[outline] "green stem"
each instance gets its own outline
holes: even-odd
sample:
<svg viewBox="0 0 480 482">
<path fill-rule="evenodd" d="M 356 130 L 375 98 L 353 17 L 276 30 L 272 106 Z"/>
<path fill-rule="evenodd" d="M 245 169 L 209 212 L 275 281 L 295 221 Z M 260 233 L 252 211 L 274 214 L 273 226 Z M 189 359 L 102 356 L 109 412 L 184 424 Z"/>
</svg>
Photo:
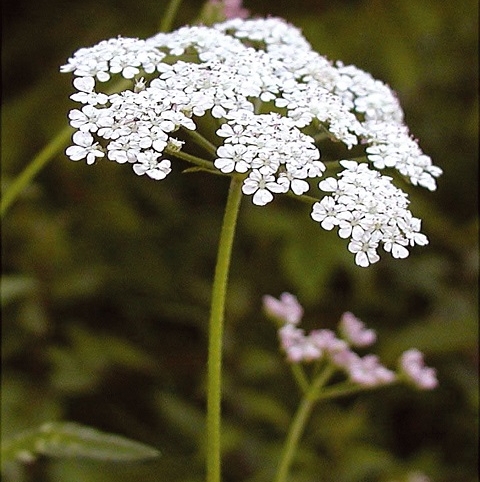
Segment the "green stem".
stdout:
<svg viewBox="0 0 480 482">
<path fill-rule="evenodd" d="M 392 386 L 392 383 L 389 383 L 381 385 L 372 386 L 356 385 L 349 382 L 344 382 L 328 388 L 320 393 L 316 396 L 316 400 L 318 401 L 341 397 L 363 392 L 369 391 L 377 389 L 388 386 Z"/>
<path fill-rule="evenodd" d="M 27 186 L 31 183 L 33 179 L 54 156 L 60 152 L 62 148 L 66 146 L 69 139 L 74 131 L 70 126 L 66 126 L 41 150 L 25 168 L 16 179 L 14 179 L 5 192 L 0 202 L 0 217 L 3 218 L 10 206 Z M 132 82 L 130 80 L 120 79 L 109 91 L 112 93 L 124 88 Z"/>
<path fill-rule="evenodd" d="M 213 163 L 207 160 L 187 153 L 182 151 L 175 151 L 166 149 L 165 152 L 166 155 L 175 157 L 186 161 L 196 165 L 214 174 L 223 174 L 222 172 L 214 168 Z"/>
<path fill-rule="evenodd" d="M 65 146 L 73 131 L 71 127 L 67 126 L 58 133 L 34 158 L 21 173 L 9 186 L 2 197 L 0 204 L 0 217 L 3 218 L 10 206 L 24 189 L 29 185 L 32 180 L 45 165 Z"/>
<path fill-rule="evenodd" d="M 285 443 L 281 461 L 278 470 L 275 482 L 286 482 L 290 466 L 300 438 L 305 426 L 306 422 L 310 415 L 316 401 L 307 395 L 302 400 L 298 408 L 293 421 L 290 427 L 289 433 Z"/>
<path fill-rule="evenodd" d="M 19 195 L 29 184 L 42 168 L 65 146 L 73 131 L 71 127 L 67 126 L 58 133 L 35 157 L 15 180 L 10 185 L 2 197 L 0 204 L 0 218 L 3 218 L 9 208 Z M 181 4 L 181 0 L 171 0 L 162 19 L 160 31 L 165 32 L 170 30 L 177 12 Z M 123 83 L 120 83 L 114 87 L 123 86 Z"/>
<path fill-rule="evenodd" d="M 275 480 L 275 482 L 287 482 L 288 473 L 298 446 L 299 441 L 306 425 L 306 423 L 318 399 L 318 394 L 321 389 L 328 381 L 335 370 L 335 366 L 328 364 L 322 372 L 313 382 L 303 397 L 291 424 L 284 446 L 279 466 Z"/>
<path fill-rule="evenodd" d="M 202 147 L 208 152 L 214 156 L 216 156 L 217 147 L 197 131 L 196 130 L 184 129 L 184 132 L 195 142 L 200 146 Z"/>
<path fill-rule="evenodd" d="M 182 0 L 171 0 L 163 16 L 160 26 L 160 32 L 166 32 L 170 31 L 173 23 L 173 21 L 180 6 Z"/>
<path fill-rule="evenodd" d="M 306 375 L 304 371 L 299 363 L 295 363 L 291 365 L 292 372 L 299 387 L 303 394 L 307 392 L 309 387 L 309 383 Z"/>
<path fill-rule="evenodd" d="M 242 194 L 241 190 L 242 178 L 238 176 L 232 176 L 220 237 L 213 286 L 209 327 L 208 368 L 207 418 L 207 482 L 221 482 L 221 435 L 220 431 L 221 419 L 221 377 L 223 328 L 227 283 L 236 223 Z"/>
</svg>

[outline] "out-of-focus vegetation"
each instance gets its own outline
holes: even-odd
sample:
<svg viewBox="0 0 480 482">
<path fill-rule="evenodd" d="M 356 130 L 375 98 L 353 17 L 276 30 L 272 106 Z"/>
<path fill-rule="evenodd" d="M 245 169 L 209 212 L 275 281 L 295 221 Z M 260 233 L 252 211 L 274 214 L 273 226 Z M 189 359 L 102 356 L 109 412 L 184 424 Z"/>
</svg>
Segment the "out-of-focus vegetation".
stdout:
<svg viewBox="0 0 480 482">
<path fill-rule="evenodd" d="M 379 332 L 377 351 L 391 367 L 402 350 L 415 346 L 425 352 L 427 363 L 437 368 L 440 387 L 424 394 L 402 386 L 322 404 L 315 412 L 302 441 L 291 481 L 385 482 L 407 480 L 407 475 L 419 470 L 436 482 L 472 482 L 477 479 L 478 349 L 478 207 L 477 203 L 478 149 L 478 4 L 472 0 L 460 2 L 363 0 L 326 2 L 310 0 L 244 2 L 253 13 L 279 15 L 300 27 L 318 52 L 360 67 L 390 84 L 399 94 L 409 127 L 424 149 L 444 171 L 437 193 L 409 188 L 413 214 L 423 219 L 423 231 L 430 237 L 430 246 L 416 248 L 407 260 L 384 259 L 368 269 L 356 268 L 344 242 L 310 220 L 308 207 L 280 197 L 268 207 L 255 207 L 246 199 L 242 207 L 231 272 L 225 339 L 224 403 L 224 481 L 271 481 L 288 424 L 299 397 L 277 344 L 275 329 L 261 313 L 261 295 L 293 291 L 306 307 L 305 328 L 334 328 L 341 312 L 350 310 Z M 216 248 L 228 181 L 202 173 L 181 174 L 182 164 L 162 183 L 135 176 L 129 169 L 103 160 L 93 166 L 70 162 L 61 152 L 40 174 L 7 213 L 2 226 L 2 437 L 6 438 L 53 420 L 70 420 L 129 437 L 158 448 L 163 455 L 153 462 L 112 464 L 88 461 L 43 459 L 13 468 L 4 480 L 21 482 L 202 481 L 203 467 L 207 317 Z M 57 69 L 77 49 L 117 35 L 145 37 L 157 32 L 167 1 L 14 1 L 3 4 L 2 189 L 67 122 L 71 78 Z M 177 27 L 196 18 L 201 2 L 184 1 L 176 22 Z"/>
</svg>

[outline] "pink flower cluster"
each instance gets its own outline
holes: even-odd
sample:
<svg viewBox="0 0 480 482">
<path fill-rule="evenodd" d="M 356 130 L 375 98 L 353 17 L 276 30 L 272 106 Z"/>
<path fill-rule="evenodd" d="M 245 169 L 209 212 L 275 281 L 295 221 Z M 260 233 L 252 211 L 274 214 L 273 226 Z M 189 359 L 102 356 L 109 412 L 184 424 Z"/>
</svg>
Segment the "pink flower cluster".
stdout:
<svg viewBox="0 0 480 482">
<path fill-rule="evenodd" d="M 282 323 L 279 334 L 282 349 L 285 351 L 288 360 L 293 363 L 308 362 L 325 358 L 337 368 L 345 372 L 349 380 L 353 383 L 367 387 L 372 387 L 392 383 L 401 379 L 411 383 L 420 389 L 434 389 L 438 384 L 435 369 L 424 366 L 422 353 L 415 349 L 408 350 L 401 355 L 398 374 L 382 365 L 376 355 L 370 354 L 360 357 L 351 347 L 366 347 L 372 345 L 376 340 L 375 330 L 367 329 L 362 321 L 349 312 L 343 313 L 339 325 L 340 338 L 332 331 L 327 329 L 313 330 L 307 335 L 303 329 L 297 327 L 303 316 L 304 310 L 295 296 L 289 293 L 283 293 L 278 299 L 266 294 L 263 298 L 264 311 L 271 317 Z"/>
<path fill-rule="evenodd" d="M 226 19 L 240 18 L 243 19 L 248 17 L 250 12 L 246 9 L 242 7 L 242 0 L 209 0 L 209 4 L 214 5 L 221 5 L 223 8 L 223 12 Z"/>
</svg>

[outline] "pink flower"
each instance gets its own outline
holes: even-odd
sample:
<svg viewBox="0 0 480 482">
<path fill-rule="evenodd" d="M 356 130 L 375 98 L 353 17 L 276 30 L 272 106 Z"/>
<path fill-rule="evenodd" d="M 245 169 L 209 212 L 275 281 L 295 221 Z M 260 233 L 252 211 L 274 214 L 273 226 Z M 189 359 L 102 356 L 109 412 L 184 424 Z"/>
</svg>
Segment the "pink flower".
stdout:
<svg viewBox="0 0 480 482">
<path fill-rule="evenodd" d="M 388 384 L 394 382 L 396 377 L 395 373 L 383 366 L 376 355 L 370 354 L 362 358 L 358 356 L 352 358 L 350 365 L 347 367 L 347 371 L 352 382 L 368 387 Z"/>
<path fill-rule="evenodd" d="M 279 335 L 282 348 L 286 352 L 288 360 L 294 363 L 304 361 L 308 362 L 318 359 L 322 356 L 322 351 L 314 342 L 311 337 L 304 334 L 304 330 L 298 328 L 292 324 L 285 324 L 279 331 Z"/>
<path fill-rule="evenodd" d="M 374 330 L 368 329 L 367 330 L 363 322 L 350 312 L 346 312 L 342 315 L 339 326 L 339 329 L 345 340 L 353 346 L 360 347 L 364 347 L 372 345 L 376 340 L 376 334 Z"/>
<path fill-rule="evenodd" d="M 406 351 L 401 355 L 399 363 L 400 365 L 400 370 L 407 380 L 414 384 L 418 389 L 429 390 L 434 388 L 439 384 L 436 375 L 436 369 L 424 366 L 423 354 L 418 349 L 411 349 Z"/>
<path fill-rule="evenodd" d="M 248 17 L 250 13 L 248 9 L 242 8 L 242 0 L 210 0 L 209 4 L 216 6 L 220 4 L 223 8 L 223 12 L 225 19 L 229 19 L 238 18 L 244 19 Z"/>
<path fill-rule="evenodd" d="M 299 323 L 303 315 L 304 310 L 298 301 L 297 297 L 289 293 L 286 292 L 281 294 L 279 300 L 269 295 L 265 295 L 263 298 L 263 304 L 265 312 L 270 316 L 278 319 L 285 323 L 295 324 L 295 325 Z"/>
</svg>

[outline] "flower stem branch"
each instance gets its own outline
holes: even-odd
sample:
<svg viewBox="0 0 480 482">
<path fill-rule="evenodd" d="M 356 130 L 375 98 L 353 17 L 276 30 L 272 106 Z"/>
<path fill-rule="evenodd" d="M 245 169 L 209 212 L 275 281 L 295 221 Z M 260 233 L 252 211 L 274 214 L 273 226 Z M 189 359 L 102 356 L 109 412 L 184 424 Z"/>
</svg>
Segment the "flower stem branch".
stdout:
<svg viewBox="0 0 480 482">
<path fill-rule="evenodd" d="M 184 129 L 184 133 L 185 131 L 189 136 L 193 140 L 200 146 L 202 147 L 208 152 L 214 156 L 216 156 L 217 147 L 207 139 L 203 136 L 196 130 Z"/>
<path fill-rule="evenodd" d="M 202 158 L 186 153 L 182 151 L 175 151 L 166 149 L 165 152 L 168 155 L 173 156 L 191 163 L 196 165 L 215 174 L 219 174 L 224 175 L 220 171 L 215 169 L 212 162 Z"/>
<path fill-rule="evenodd" d="M 241 189 L 242 183 L 242 177 L 232 176 L 220 237 L 213 286 L 209 326 L 207 408 L 207 482 L 221 482 L 221 376 L 222 358 L 222 341 L 226 294 L 227 284 L 234 236 L 239 210 L 242 193 Z"/>
<path fill-rule="evenodd" d="M 302 393 L 306 393 L 307 392 L 309 387 L 309 383 L 306 375 L 300 364 L 296 363 L 295 363 L 291 365 L 292 372 L 297 383 Z"/>
<path fill-rule="evenodd" d="M 363 385 L 353 384 L 350 382 L 344 382 L 328 388 L 317 395 L 316 398 L 317 401 L 321 401 L 334 398 L 337 398 L 371 390 L 376 389 L 387 386 L 391 386 L 392 384 L 375 385 L 370 387 Z"/>
<path fill-rule="evenodd" d="M 287 482 L 289 470 L 298 446 L 299 441 L 306 425 L 306 423 L 315 405 L 319 398 L 319 392 L 328 381 L 336 369 L 333 365 L 329 364 L 324 369 L 312 383 L 307 391 L 303 396 L 300 404 L 294 417 L 287 436 L 284 446 L 278 470 L 274 482 Z"/>
</svg>

